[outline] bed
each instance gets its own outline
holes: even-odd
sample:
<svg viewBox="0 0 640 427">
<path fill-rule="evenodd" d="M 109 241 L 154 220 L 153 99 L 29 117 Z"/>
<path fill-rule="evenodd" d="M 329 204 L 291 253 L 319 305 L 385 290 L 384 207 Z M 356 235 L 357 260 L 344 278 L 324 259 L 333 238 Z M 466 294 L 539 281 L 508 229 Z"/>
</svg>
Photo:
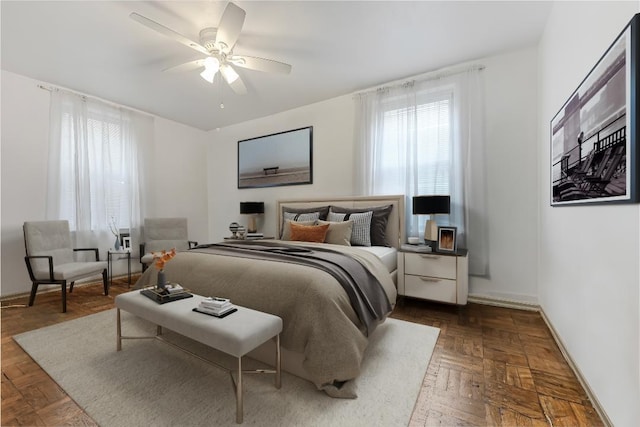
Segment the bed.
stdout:
<svg viewBox="0 0 640 427">
<path fill-rule="evenodd" d="M 244 242 L 226 241 L 219 244 L 201 245 L 195 249 L 178 253 L 165 267 L 166 279 L 176 282 L 200 295 L 228 297 L 236 304 L 277 315 L 283 319 L 284 328 L 281 336 L 283 369 L 308 380 L 332 397 L 355 398 L 353 380 L 358 377 L 369 335 L 390 313 L 396 302 L 397 249 L 404 234 L 404 196 L 366 197 L 277 201 L 277 236 L 281 238 L 292 220 L 286 218 L 293 214 L 315 212 L 317 208 L 332 207 L 332 218 L 343 214 L 343 221 L 352 224 L 372 212 L 379 217 L 370 223 L 381 231 L 388 246 L 376 245 L 364 247 L 323 243 L 297 242 L 279 239 Z M 273 353 L 269 342 L 249 355 L 268 363 L 272 363 Z M 153 286 L 157 271 L 151 267 L 139 279 L 136 287 Z M 379 221 L 383 208 L 387 210 L 385 222 Z M 371 241 L 379 244 L 381 236 L 371 236 Z"/>
</svg>

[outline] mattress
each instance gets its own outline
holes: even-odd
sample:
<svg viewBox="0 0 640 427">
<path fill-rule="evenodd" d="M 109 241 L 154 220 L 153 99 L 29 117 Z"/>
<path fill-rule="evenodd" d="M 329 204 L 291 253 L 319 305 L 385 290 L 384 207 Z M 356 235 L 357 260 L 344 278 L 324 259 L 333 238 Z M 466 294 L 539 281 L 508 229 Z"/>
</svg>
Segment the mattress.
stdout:
<svg viewBox="0 0 640 427">
<path fill-rule="evenodd" d="M 359 249 L 365 250 L 377 256 L 383 263 L 387 269 L 389 273 L 394 272 L 397 268 L 397 249 L 392 247 L 376 246 L 366 247 L 362 246 L 358 246 Z"/>
</svg>

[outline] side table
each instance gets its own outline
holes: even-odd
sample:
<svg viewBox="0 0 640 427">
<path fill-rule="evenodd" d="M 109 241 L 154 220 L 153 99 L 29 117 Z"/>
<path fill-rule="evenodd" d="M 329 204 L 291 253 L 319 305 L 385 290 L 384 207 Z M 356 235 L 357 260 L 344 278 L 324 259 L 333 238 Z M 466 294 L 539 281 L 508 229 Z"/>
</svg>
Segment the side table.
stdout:
<svg viewBox="0 0 640 427">
<path fill-rule="evenodd" d="M 414 248 L 403 245 L 398 252 L 398 263 L 397 276 L 398 294 L 405 296 L 461 305 L 467 304 L 468 292 L 468 254 L 466 250 L 462 249 L 452 253 L 434 252 L 420 250 L 418 246 Z"/>
<path fill-rule="evenodd" d="M 128 266 L 128 288 L 131 284 L 131 251 L 113 250 L 109 249 L 107 255 L 108 269 L 108 273 L 111 286 L 112 284 L 113 268 L 112 263 L 113 261 L 122 260 L 126 259 Z"/>
</svg>

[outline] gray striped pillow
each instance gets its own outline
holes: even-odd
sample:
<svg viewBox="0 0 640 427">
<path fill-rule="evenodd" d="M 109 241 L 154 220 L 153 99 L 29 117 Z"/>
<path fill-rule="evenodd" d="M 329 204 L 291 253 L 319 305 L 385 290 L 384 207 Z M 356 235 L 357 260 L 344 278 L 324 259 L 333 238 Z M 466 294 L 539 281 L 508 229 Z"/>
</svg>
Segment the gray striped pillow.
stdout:
<svg viewBox="0 0 640 427">
<path fill-rule="evenodd" d="M 373 212 L 371 211 L 360 213 L 337 213 L 330 211 L 328 215 L 328 221 L 334 222 L 351 220 L 353 222 L 353 226 L 351 236 L 351 245 L 358 246 L 371 246 L 371 239 L 370 235 L 371 231 L 371 221 Z"/>
<path fill-rule="evenodd" d="M 314 221 L 318 220 L 320 216 L 320 212 L 298 213 L 288 212 L 284 212 L 284 220 L 291 220 L 296 222 L 303 221 Z"/>
<path fill-rule="evenodd" d="M 283 240 L 289 240 L 283 238 L 285 229 L 286 221 L 288 220 L 296 222 L 311 222 L 315 223 L 320 217 L 320 212 L 307 212 L 303 213 L 293 212 L 283 212 L 283 223 L 280 232 L 280 238 Z"/>
</svg>

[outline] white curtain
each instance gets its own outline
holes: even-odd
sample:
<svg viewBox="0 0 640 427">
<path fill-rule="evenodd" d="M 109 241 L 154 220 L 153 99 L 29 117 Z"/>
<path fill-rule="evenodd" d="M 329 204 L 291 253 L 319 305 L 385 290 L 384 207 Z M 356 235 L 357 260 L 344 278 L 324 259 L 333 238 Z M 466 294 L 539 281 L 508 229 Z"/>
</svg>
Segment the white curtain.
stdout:
<svg viewBox="0 0 640 427">
<path fill-rule="evenodd" d="M 440 77 L 413 81 L 361 93 L 356 96 L 356 137 L 355 176 L 356 190 L 363 195 L 390 194 L 406 194 L 406 228 L 409 236 L 422 236 L 427 217 L 412 215 L 412 197 L 419 195 L 451 195 L 451 215 L 439 215 L 435 218 L 439 223 L 458 227 L 458 246 L 469 249 L 470 274 L 488 275 L 488 251 L 484 164 L 484 104 L 482 71 L 476 68 Z"/>
<path fill-rule="evenodd" d="M 62 90 L 54 89 L 51 94 L 48 179 L 46 219 L 68 219 L 76 247 L 98 247 L 102 253 L 115 246 L 116 232 L 130 232 L 134 253 L 140 238 L 140 232 L 144 214 L 142 210 L 142 190 L 144 183 L 144 159 L 148 157 L 145 153 L 151 148 L 153 134 L 153 118 L 142 114 Z"/>
</svg>

